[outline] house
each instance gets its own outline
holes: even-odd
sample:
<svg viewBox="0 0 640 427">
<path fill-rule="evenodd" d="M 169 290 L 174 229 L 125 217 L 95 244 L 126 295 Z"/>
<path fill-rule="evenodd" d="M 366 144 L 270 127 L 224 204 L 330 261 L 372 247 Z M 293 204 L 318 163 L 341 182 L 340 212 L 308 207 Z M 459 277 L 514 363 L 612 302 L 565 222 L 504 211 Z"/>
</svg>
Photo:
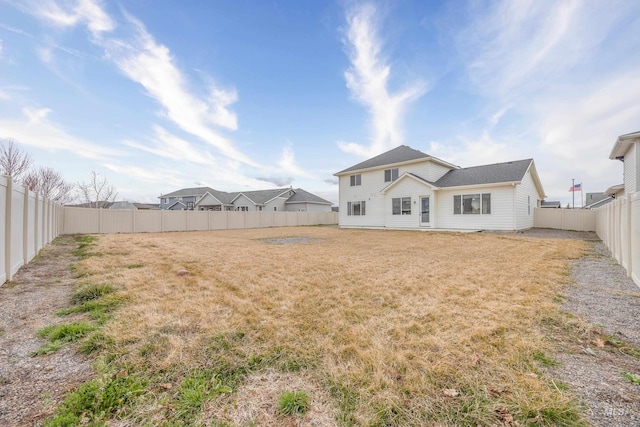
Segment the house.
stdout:
<svg viewBox="0 0 640 427">
<path fill-rule="evenodd" d="M 160 196 L 160 208 L 171 210 L 202 210 L 225 211 L 301 211 L 330 212 L 332 203 L 302 189 L 284 188 L 252 191 L 234 192 L 226 192 L 215 190 L 209 187 L 196 187 L 183 189 Z"/>
<path fill-rule="evenodd" d="M 624 164 L 623 173 L 624 180 L 622 189 L 618 188 L 616 192 L 624 194 L 632 194 L 640 191 L 640 131 L 619 136 L 610 154 L 610 159 L 615 160 L 621 160 Z"/>
<path fill-rule="evenodd" d="M 584 209 L 595 209 L 604 205 L 614 200 L 614 196 L 609 195 L 605 192 L 598 192 L 596 193 L 586 193 Z"/>
<path fill-rule="evenodd" d="M 528 229 L 534 226 L 534 208 L 539 207 L 545 194 L 532 159 L 463 168 L 403 145 L 334 174 L 339 178 L 339 223 L 341 227 L 358 227 L 404 229 L 512 230 Z"/>
<path fill-rule="evenodd" d="M 540 207 L 543 208 L 552 208 L 557 209 L 561 208 L 561 202 L 559 201 L 548 201 L 542 200 L 540 203 Z"/>
</svg>

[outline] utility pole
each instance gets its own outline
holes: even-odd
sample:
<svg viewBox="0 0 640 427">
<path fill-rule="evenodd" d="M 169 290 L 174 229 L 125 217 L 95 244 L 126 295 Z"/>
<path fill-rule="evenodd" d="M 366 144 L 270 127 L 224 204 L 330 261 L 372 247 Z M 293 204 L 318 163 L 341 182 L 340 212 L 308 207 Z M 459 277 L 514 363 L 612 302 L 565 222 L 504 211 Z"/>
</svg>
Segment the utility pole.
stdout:
<svg viewBox="0 0 640 427">
<path fill-rule="evenodd" d="M 571 187 L 572 193 L 572 208 L 575 209 L 575 179 L 572 179 L 572 189 Z"/>
</svg>

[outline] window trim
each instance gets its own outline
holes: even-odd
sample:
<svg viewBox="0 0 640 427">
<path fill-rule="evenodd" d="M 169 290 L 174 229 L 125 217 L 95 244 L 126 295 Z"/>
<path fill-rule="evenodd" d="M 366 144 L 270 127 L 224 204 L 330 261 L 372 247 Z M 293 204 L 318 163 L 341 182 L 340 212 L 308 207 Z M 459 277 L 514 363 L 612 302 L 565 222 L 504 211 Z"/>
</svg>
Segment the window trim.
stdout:
<svg viewBox="0 0 640 427">
<path fill-rule="evenodd" d="M 351 201 L 347 202 L 347 216 L 365 216 L 366 214 L 366 201 L 362 200 L 358 200 L 360 201 Z M 359 209 L 358 213 L 356 215 L 355 207 L 356 203 L 358 205 L 358 209 Z"/>
<path fill-rule="evenodd" d="M 412 211 L 411 207 L 412 201 L 412 196 L 405 196 L 403 197 L 398 197 L 392 198 L 392 215 L 412 215 Z M 408 202 L 408 209 L 405 208 L 405 203 Z"/>
<path fill-rule="evenodd" d="M 399 175 L 399 169 L 397 168 L 391 168 L 389 169 L 385 169 L 384 172 L 384 182 L 393 182 L 398 179 Z"/>
<path fill-rule="evenodd" d="M 361 184 L 361 174 L 353 174 L 355 175 L 350 175 L 350 186 L 360 186 Z"/>
<path fill-rule="evenodd" d="M 462 194 L 457 194 L 453 195 L 453 215 L 491 215 L 491 193 L 464 193 Z M 471 197 L 473 201 L 473 199 L 477 196 L 479 200 L 479 207 L 477 212 L 465 212 L 465 198 Z"/>
</svg>

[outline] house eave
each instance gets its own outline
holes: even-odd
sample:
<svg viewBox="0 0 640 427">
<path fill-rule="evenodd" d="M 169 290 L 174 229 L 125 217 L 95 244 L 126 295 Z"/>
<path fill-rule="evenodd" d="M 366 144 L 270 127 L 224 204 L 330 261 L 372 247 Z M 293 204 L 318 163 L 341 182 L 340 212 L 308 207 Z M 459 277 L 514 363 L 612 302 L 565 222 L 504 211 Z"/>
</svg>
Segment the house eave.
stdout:
<svg viewBox="0 0 640 427">
<path fill-rule="evenodd" d="M 614 160 L 619 159 L 623 157 L 629 149 L 630 145 L 640 141 L 640 132 L 636 132 L 628 134 L 619 136 L 614 145 L 610 154 L 609 159 Z"/>
<path fill-rule="evenodd" d="M 471 189 L 478 188 L 484 188 L 500 186 L 512 186 L 514 187 L 521 184 L 521 181 L 508 181 L 506 182 L 501 182 L 489 183 L 469 185 L 463 185 L 443 187 L 440 187 L 437 189 L 444 190 Z"/>
<path fill-rule="evenodd" d="M 283 203 L 286 204 L 303 204 L 301 203 L 309 204 L 328 205 L 332 206 L 333 204 L 328 202 L 308 201 L 290 201 L 292 202 L 287 201 Z"/>
</svg>

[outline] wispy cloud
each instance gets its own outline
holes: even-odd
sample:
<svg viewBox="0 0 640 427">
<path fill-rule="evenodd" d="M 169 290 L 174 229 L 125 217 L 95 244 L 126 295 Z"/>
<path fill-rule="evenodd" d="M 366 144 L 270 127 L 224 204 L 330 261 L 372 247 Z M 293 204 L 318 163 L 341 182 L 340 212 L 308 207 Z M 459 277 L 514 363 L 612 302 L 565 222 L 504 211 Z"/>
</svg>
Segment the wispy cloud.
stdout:
<svg viewBox="0 0 640 427">
<path fill-rule="evenodd" d="M 402 119 L 407 106 L 426 92 L 426 85 L 422 82 L 411 82 L 405 90 L 391 94 L 388 87 L 392 68 L 382 55 L 382 43 L 378 35 L 378 11 L 374 5 L 367 3 L 355 7 L 346 13 L 347 28 L 344 42 L 352 65 L 345 73 L 346 84 L 353 98 L 366 107 L 370 115 L 372 137 L 369 145 L 363 145 L 358 143 L 339 141 L 338 145 L 343 151 L 363 156 L 373 156 L 403 143 Z"/>
<path fill-rule="evenodd" d="M 3 133 L 2 137 L 9 137 L 21 144 L 46 150 L 50 152 L 64 150 L 84 158 L 96 160 L 122 156 L 123 152 L 119 150 L 100 146 L 67 133 L 61 126 L 48 118 L 52 110 L 45 108 L 24 107 L 22 111 L 23 118 L 10 118 L 4 117 L 0 118 L 0 128 Z"/>
<path fill-rule="evenodd" d="M 608 160 L 608 153 L 616 137 L 621 134 L 635 131 L 640 120 L 640 108 L 633 99 L 640 89 L 640 79 L 631 70 L 640 66 L 640 58 L 629 53 L 637 50 L 640 3 L 617 1 L 602 3 L 589 3 L 577 0 L 558 2 L 521 1 L 515 2 L 504 0 L 496 2 L 471 4 L 483 6 L 469 9 L 470 24 L 458 34 L 458 47 L 465 62 L 467 75 L 473 89 L 484 97 L 486 111 L 492 112 L 484 118 L 484 128 L 471 130 L 481 136 L 469 138 L 458 147 L 444 147 L 451 152 L 468 149 L 480 159 L 493 152 L 497 156 L 514 148 L 519 152 L 535 157 L 548 193 L 552 195 L 554 190 L 565 192 L 570 177 L 579 177 L 596 183 L 592 191 L 601 190 L 620 179 L 617 164 Z"/>
<path fill-rule="evenodd" d="M 115 27 L 115 23 L 102 8 L 102 2 L 98 0 L 78 0 L 66 2 L 64 7 L 54 0 L 30 0 L 22 3 L 22 9 L 36 16 L 47 23 L 65 28 L 83 24 L 86 25 L 94 37 L 99 37 L 104 32 L 112 31 Z"/>
<path fill-rule="evenodd" d="M 172 134 L 161 126 L 156 125 L 153 129 L 154 133 L 154 137 L 150 138 L 149 144 L 145 144 L 129 140 L 124 141 L 123 144 L 130 147 L 153 154 L 157 156 L 173 160 L 178 159 L 182 162 L 187 162 L 197 164 L 208 165 L 213 168 L 217 167 L 217 162 L 216 158 L 206 151 L 201 149 L 197 149 L 189 142 Z"/>
<path fill-rule="evenodd" d="M 229 107 L 238 100 L 236 89 L 226 89 L 210 83 L 206 95 L 196 95 L 190 87 L 188 80 L 176 64 L 169 48 L 157 42 L 138 19 L 123 11 L 124 20 L 120 24 L 122 36 L 115 35 L 116 24 L 103 7 L 102 1 L 94 0 L 77 0 L 62 4 L 51 0 L 32 2 L 29 12 L 50 24 L 63 27 L 85 25 L 92 34 L 91 42 L 105 50 L 105 57 L 113 63 L 123 75 L 144 87 L 147 94 L 162 106 L 164 116 L 183 130 L 216 148 L 226 157 L 250 166 L 259 165 L 237 149 L 232 141 L 222 135 L 219 129 L 237 130 L 237 116 Z M 52 59 L 50 54 L 42 58 L 50 63 Z"/>
<path fill-rule="evenodd" d="M 237 101 L 236 90 L 227 90 L 217 87 L 210 87 L 208 97 L 204 99 L 192 94 L 188 89 L 187 80 L 175 64 L 175 60 L 166 46 L 157 43 L 147 31 L 142 23 L 133 17 L 125 14 L 128 22 L 134 30 L 134 36 L 126 40 L 111 39 L 101 42 L 109 59 L 113 61 L 122 73 L 145 88 L 147 94 L 158 102 L 164 109 L 165 116 L 186 132 L 195 136 L 215 147 L 226 156 L 249 165 L 257 164 L 235 148 L 234 144 L 228 139 L 220 135 L 213 126 L 234 130 L 237 128 L 237 119 L 235 114 L 228 109 L 229 105 Z"/>
</svg>

